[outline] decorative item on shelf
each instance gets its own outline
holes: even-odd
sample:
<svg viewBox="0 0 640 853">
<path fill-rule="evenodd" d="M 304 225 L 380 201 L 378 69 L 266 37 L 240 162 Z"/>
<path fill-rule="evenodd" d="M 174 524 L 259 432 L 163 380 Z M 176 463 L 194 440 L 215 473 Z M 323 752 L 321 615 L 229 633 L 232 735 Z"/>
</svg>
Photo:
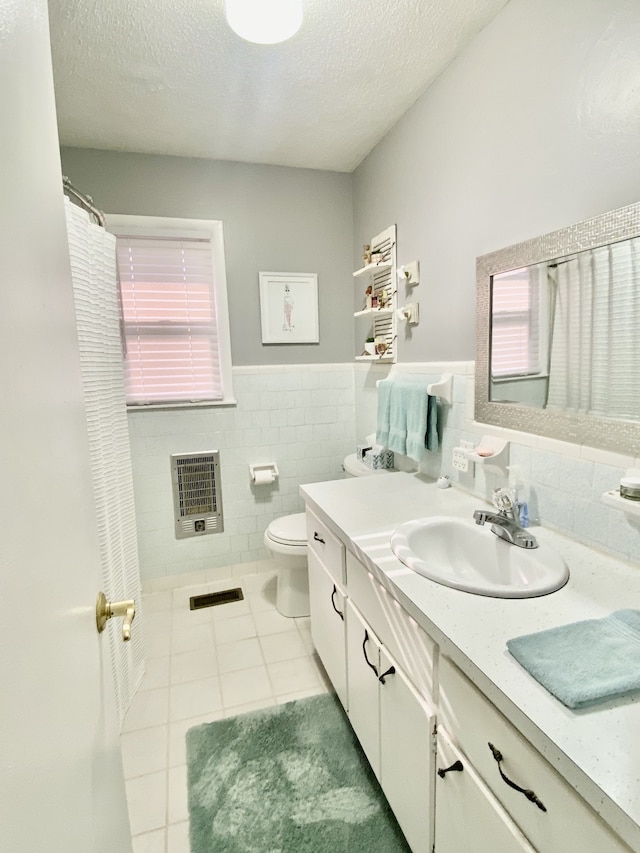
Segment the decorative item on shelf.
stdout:
<svg viewBox="0 0 640 853">
<path fill-rule="evenodd" d="M 374 264 L 378 264 L 382 262 L 383 260 L 383 254 L 380 252 L 372 252 L 371 257 L 371 263 Z"/>
<path fill-rule="evenodd" d="M 375 339 L 375 353 L 379 356 L 383 356 L 386 352 L 388 348 L 387 342 L 380 339 Z"/>
<path fill-rule="evenodd" d="M 365 305 L 364 303 L 365 310 L 370 310 L 372 307 L 372 299 L 373 289 L 370 284 L 365 291 Z"/>
<path fill-rule="evenodd" d="M 372 336 L 366 339 L 365 345 L 365 355 L 369 355 L 374 356 L 376 353 L 376 349 L 375 340 Z"/>
<path fill-rule="evenodd" d="M 365 244 L 363 247 L 363 260 L 365 266 L 371 264 L 372 258 L 371 248 L 370 244 Z"/>
<path fill-rule="evenodd" d="M 378 295 L 378 308 L 384 308 L 388 306 L 390 299 L 389 292 L 383 288 Z"/>
<path fill-rule="evenodd" d="M 374 309 L 378 309 L 379 307 L 379 302 L 378 295 L 374 293 L 373 293 L 371 297 L 371 308 Z"/>
</svg>

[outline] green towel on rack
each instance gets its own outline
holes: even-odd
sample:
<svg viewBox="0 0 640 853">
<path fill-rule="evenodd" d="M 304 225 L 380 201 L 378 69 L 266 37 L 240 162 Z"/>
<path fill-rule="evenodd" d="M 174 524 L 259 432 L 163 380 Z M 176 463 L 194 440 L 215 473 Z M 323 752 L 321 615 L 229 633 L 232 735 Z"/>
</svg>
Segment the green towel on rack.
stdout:
<svg viewBox="0 0 640 853">
<path fill-rule="evenodd" d="M 389 442 L 390 420 L 390 408 L 391 392 L 393 385 L 393 380 L 386 379 L 377 382 L 377 416 L 376 443 L 383 447 L 387 448 Z"/>
<path fill-rule="evenodd" d="M 395 452 L 403 454 L 420 463 L 426 448 L 430 451 L 438 451 L 438 412 L 437 399 L 427 392 L 428 381 L 426 376 L 415 374 L 404 374 L 393 379 L 382 380 L 378 384 L 378 413 L 376 437 L 377 443 Z"/>
<path fill-rule="evenodd" d="M 616 697 L 640 690 L 640 610 L 619 610 L 601 619 L 586 620 L 507 640 L 507 648 L 514 658 L 553 695 L 569 708 L 581 708 L 603 702 Z"/>
</svg>

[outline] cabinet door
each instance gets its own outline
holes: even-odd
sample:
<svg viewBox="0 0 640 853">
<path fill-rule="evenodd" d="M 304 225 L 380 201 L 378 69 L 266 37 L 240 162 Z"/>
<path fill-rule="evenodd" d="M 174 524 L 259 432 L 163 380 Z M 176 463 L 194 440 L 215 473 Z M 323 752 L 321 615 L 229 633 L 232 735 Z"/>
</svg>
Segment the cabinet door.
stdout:
<svg viewBox="0 0 640 853">
<path fill-rule="evenodd" d="M 435 714 L 431 707 L 417 691 L 383 646 L 380 655 L 380 751 L 381 785 L 413 853 L 431 853 L 433 842 L 435 758 L 433 748 L 433 735 L 435 724 Z"/>
<path fill-rule="evenodd" d="M 454 748 L 444 730 L 440 726 L 437 736 L 437 768 L 435 798 L 435 853 L 517 853 L 535 853 L 534 849 L 483 783 L 467 759 Z"/>
<path fill-rule="evenodd" d="M 345 613 L 346 596 L 331 577 L 315 554 L 309 549 L 308 558 L 311 628 L 312 638 L 317 652 L 343 706 L 348 709 L 346 664 Z"/>
<path fill-rule="evenodd" d="M 348 701 L 348 710 L 351 724 L 376 776 L 380 780 L 379 695 L 379 681 L 378 683 L 380 645 L 378 639 L 348 599 L 346 609 L 347 633 Z"/>
</svg>

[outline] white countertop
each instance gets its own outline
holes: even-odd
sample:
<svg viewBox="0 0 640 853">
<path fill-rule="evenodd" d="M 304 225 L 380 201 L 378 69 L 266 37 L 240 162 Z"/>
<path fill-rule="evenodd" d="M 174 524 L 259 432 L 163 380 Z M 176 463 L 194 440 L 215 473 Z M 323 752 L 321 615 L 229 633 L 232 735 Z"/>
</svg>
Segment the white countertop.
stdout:
<svg viewBox="0 0 640 853">
<path fill-rule="evenodd" d="M 532 530 L 540 543 L 550 545 L 563 555 L 571 572 L 567 585 L 551 595 L 525 599 L 498 599 L 462 592 L 433 582 L 406 568 L 390 551 L 390 535 L 400 523 L 430 515 L 450 515 L 471 520 L 473 510 L 481 507 L 483 502 L 454 488 L 438 489 L 434 482 L 413 474 L 397 473 L 381 477 L 367 477 L 311 484 L 300 487 L 308 505 L 391 591 L 443 650 L 494 703 L 620 836 L 635 850 L 640 850 L 640 698 L 616 700 L 584 710 L 572 711 L 553 697 L 514 660 L 506 649 L 506 641 L 513 637 L 589 618 L 599 618 L 622 608 L 640 608 L 640 569 L 582 545 L 547 528 L 537 527 Z"/>
</svg>

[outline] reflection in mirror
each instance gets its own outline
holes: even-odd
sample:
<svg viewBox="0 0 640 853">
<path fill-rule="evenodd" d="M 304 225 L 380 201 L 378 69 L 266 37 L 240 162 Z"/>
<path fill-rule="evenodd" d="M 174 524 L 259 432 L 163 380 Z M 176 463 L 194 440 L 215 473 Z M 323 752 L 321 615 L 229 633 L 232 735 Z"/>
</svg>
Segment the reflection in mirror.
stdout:
<svg viewBox="0 0 640 853">
<path fill-rule="evenodd" d="M 477 337 L 475 417 L 477 421 L 640 456 L 640 204 L 635 204 L 477 259 Z"/>
<path fill-rule="evenodd" d="M 541 263 L 493 275 L 491 279 L 491 400 L 534 407 L 576 411 L 603 417 L 640 420 L 640 238 L 637 237 Z"/>
</svg>

